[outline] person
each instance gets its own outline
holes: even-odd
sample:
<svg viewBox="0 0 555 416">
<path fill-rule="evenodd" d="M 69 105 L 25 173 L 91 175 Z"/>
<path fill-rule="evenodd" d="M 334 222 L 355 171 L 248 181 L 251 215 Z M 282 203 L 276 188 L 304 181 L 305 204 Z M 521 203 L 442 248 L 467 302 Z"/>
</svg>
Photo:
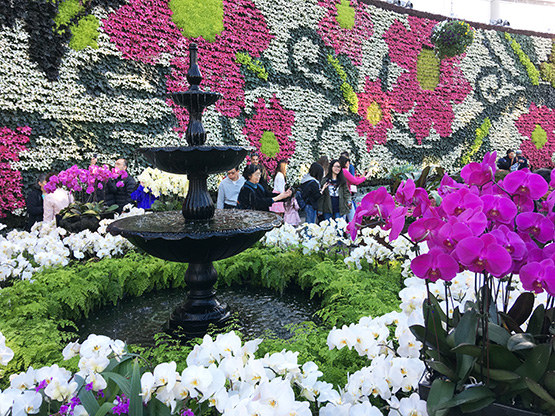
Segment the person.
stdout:
<svg viewBox="0 0 555 416">
<path fill-rule="evenodd" d="M 521 169 L 529 168 L 529 164 L 527 159 L 523 156 L 523 153 L 520 149 L 516 151 L 516 157 L 518 164 L 519 165 L 518 170 L 523 170 Z"/>
<path fill-rule="evenodd" d="M 277 165 L 274 175 L 274 182 L 273 193 L 279 194 L 285 191 L 286 181 L 287 162 L 284 160 L 280 160 Z M 285 211 L 284 204 L 283 202 L 276 202 L 270 207 L 270 211 L 283 215 Z"/>
<path fill-rule="evenodd" d="M 237 207 L 237 200 L 239 193 L 245 182 L 245 179 L 240 174 L 238 166 L 227 171 L 227 176 L 221 182 L 218 188 L 217 203 L 216 205 L 217 209 L 232 209 Z"/>
<path fill-rule="evenodd" d="M 350 168 L 351 166 L 349 157 L 341 156 L 339 159 L 342 169 L 344 175 L 351 194 L 351 200 L 352 204 L 348 215 L 347 216 L 347 220 L 350 221 L 353 219 L 355 212 L 356 206 L 354 200 L 357 190 L 357 185 L 359 185 L 369 178 L 371 176 L 371 172 L 367 172 L 365 176 L 359 176 L 357 177 L 350 172 Z"/>
<path fill-rule="evenodd" d="M 329 168 L 329 161 L 328 157 L 324 155 L 319 158 L 317 162 L 319 164 L 322 166 L 324 172 L 324 176 L 326 176 L 328 174 Z"/>
<path fill-rule="evenodd" d="M 292 197 L 285 199 L 283 203 L 284 205 L 284 222 L 291 225 L 296 227 L 301 224 L 301 219 L 298 212 L 300 208 L 296 199 L 294 195 Z"/>
<path fill-rule="evenodd" d="M 43 221 L 44 211 L 44 198 L 46 194 L 44 187 L 47 182 L 46 180 L 47 176 L 44 172 L 38 175 L 37 181 L 31 188 L 27 195 L 26 200 L 26 205 L 28 218 L 27 227 L 27 231 L 30 231 L 33 225 L 38 222 Z"/>
<path fill-rule="evenodd" d="M 104 202 L 106 206 L 118 205 L 117 213 L 121 213 L 123 211 L 123 207 L 128 204 L 134 202 L 131 196 L 136 187 L 136 181 L 131 175 L 127 175 L 124 179 L 121 179 L 123 186 L 119 187 L 117 185 L 117 180 L 112 179 L 108 180 L 104 188 L 105 195 L 104 196 Z M 120 158 L 115 161 L 115 169 L 121 171 L 127 172 L 128 165 L 126 159 Z"/>
<path fill-rule="evenodd" d="M 263 164 L 257 164 L 258 168 L 260 169 L 261 175 L 259 183 L 263 186 L 264 190 L 268 193 L 272 192 L 271 191 L 269 184 L 269 175 L 267 170 Z"/>
<path fill-rule="evenodd" d="M 320 187 L 320 183 L 324 175 L 323 167 L 319 163 L 315 162 L 309 167 L 309 172 L 302 177 L 299 189 L 301 192 L 302 197 L 306 204 L 305 208 L 306 222 L 314 224 L 317 222 L 317 218 L 318 202 L 322 195 Z M 328 184 L 327 181 L 324 185 L 323 189 L 327 188 Z"/>
<path fill-rule="evenodd" d="M 243 171 L 243 176 L 245 179 L 245 183 L 242 187 L 237 200 L 237 207 L 241 209 L 247 209 L 265 211 L 269 211 L 269 207 L 275 202 L 281 201 L 291 196 L 292 193 L 290 189 L 277 195 L 271 193 L 264 189 L 262 185 L 259 183 L 261 176 L 261 171 L 258 165 L 248 164 Z"/>
<path fill-rule="evenodd" d="M 260 163 L 259 155 L 255 153 L 251 155 L 249 164 L 257 165 L 261 164 Z"/>
<path fill-rule="evenodd" d="M 45 194 L 44 198 L 43 221 L 48 222 L 54 221 L 61 210 L 65 208 L 74 202 L 74 198 L 70 192 L 62 188 L 57 188 L 54 192 Z M 56 174 L 52 173 L 47 176 L 47 183 L 51 177 Z"/>
<path fill-rule="evenodd" d="M 351 162 L 350 164 L 350 159 L 349 152 L 345 151 L 343 151 L 340 155 L 340 160 L 342 156 L 349 160 L 349 166 L 348 168 L 349 172 L 353 177 L 356 176 L 356 171 L 355 167 Z"/>
<path fill-rule="evenodd" d="M 349 212 L 352 205 L 350 191 L 341 167 L 339 160 L 335 159 L 330 162 L 330 170 L 326 176 L 321 180 L 322 188 L 327 182 L 328 186 L 323 191 L 323 197 L 319 200 L 318 211 L 323 213 L 325 220 L 332 218 L 336 219 L 345 217 Z"/>
<path fill-rule="evenodd" d="M 518 163 L 514 150 L 510 149 L 506 151 L 506 156 L 502 158 L 497 161 L 497 167 L 502 170 L 506 170 L 512 172 L 518 170 Z"/>
</svg>

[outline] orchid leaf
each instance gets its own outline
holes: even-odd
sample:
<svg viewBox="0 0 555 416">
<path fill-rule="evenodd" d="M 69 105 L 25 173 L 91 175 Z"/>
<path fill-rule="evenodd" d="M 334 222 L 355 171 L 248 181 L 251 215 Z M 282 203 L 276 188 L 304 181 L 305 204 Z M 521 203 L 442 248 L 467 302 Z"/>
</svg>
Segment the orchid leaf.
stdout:
<svg viewBox="0 0 555 416">
<path fill-rule="evenodd" d="M 502 312 L 499 312 L 499 316 L 501 316 L 503 320 L 504 323 L 510 332 L 511 331 L 517 333 L 521 333 L 525 332 L 520 328 L 520 325 L 516 322 L 514 320 L 511 316 Z"/>
<path fill-rule="evenodd" d="M 436 338 L 433 332 L 420 325 L 413 325 L 409 328 L 411 332 L 417 339 L 428 347 L 434 350 L 439 350 L 442 354 L 449 355 L 451 349 L 444 338 L 438 337 Z"/>
<path fill-rule="evenodd" d="M 496 399 L 493 397 L 486 397 L 482 399 L 474 402 L 473 402 L 461 404 L 460 407 L 461 411 L 464 413 L 478 412 L 478 411 L 483 409 L 495 402 Z"/>
<path fill-rule="evenodd" d="M 536 382 L 528 378 L 525 378 L 525 382 L 528 387 L 533 393 L 552 406 L 555 406 L 555 399 L 540 385 Z"/>
<path fill-rule="evenodd" d="M 478 324 L 478 314 L 473 308 L 465 312 L 455 330 L 454 336 L 455 340 L 455 346 L 464 344 L 467 345 L 475 345 L 476 341 L 476 335 Z M 461 382 L 465 382 L 477 358 L 464 354 L 457 354 L 457 370 L 456 372 Z"/>
<path fill-rule="evenodd" d="M 544 383 L 543 383 L 546 389 L 551 395 L 555 395 L 555 371 L 547 371 L 544 378 Z"/>
<path fill-rule="evenodd" d="M 523 292 L 517 299 L 507 314 L 511 317 L 516 324 L 520 326 L 529 318 L 531 313 L 532 313 L 535 300 L 534 294 L 530 292 Z"/>
<path fill-rule="evenodd" d="M 102 404 L 94 416 L 103 416 L 107 414 L 107 413 L 111 413 L 111 411 L 115 405 L 111 402 L 106 402 Z"/>
<path fill-rule="evenodd" d="M 517 374 L 531 379 L 537 381 L 543 376 L 547 368 L 548 363 L 550 359 L 552 346 L 549 344 L 539 344 L 529 351 L 525 361 L 516 371 Z"/>
<path fill-rule="evenodd" d="M 531 334 L 524 333 L 522 334 L 516 334 L 511 336 L 507 342 L 507 349 L 510 351 L 516 351 L 534 348 L 536 345 L 534 338 Z"/>
<path fill-rule="evenodd" d="M 453 398 L 453 396 L 455 389 L 455 384 L 451 382 L 440 379 L 437 379 L 433 381 L 427 400 L 427 409 L 429 416 L 446 416 L 449 412 L 449 408 L 444 408 L 443 405 Z"/>
<path fill-rule="evenodd" d="M 141 385 L 140 378 L 141 378 L 139 366 L 137 358 L 135 359 L 133 364 L 133 368 L 132 373 L 130 384 L 131 389 L 129 399 L 129 416 L 143 416 L 143 406 L 141 397 Z"/>
<path fill-rule="evenodd" d="M 131 385 L 129 380 L 123 376 L 119 374 L 111 372 L 106 372 L 105 370 L 102 374 L 105 378 L 113 380 L 121 390 L 123 394 L 127 397 L 131 397 Z"/>
<path fill-rule="evenodd" d="M 460 393 L 455 396 L 451 399 L 439 406 L 440 409 L 447 408 L 451 408 L 463 405 L 463 404 L 474 403 L 482 401 L 487 398 L 491 398 L 495 399 L 495 395 L 488 387 L 481 385 L 477 385 L 464 390 Z M 482 407 L 479 408 L 487 407 L 487 404 Z"/>
<path fill-rule="evenodd" d="M 533 335 L 537 335 L 541 334 L 544 325 L 545 315 L 545 308 L 543 304 L 540 304 L 534 311 L 531 316 L 529 322 L 526 332 Z"/>
<path fill-rule="evenodd" d="M 458 354 L 462 354 L 467 355 L 478 358 L 482 355 L 482 348 L 474 344 L 460 344 L 456 346 L 450 351 L 457 353 Z"/>
<path fill-rule="evenodd" d="M 492 322 L 488 323 L 487 331 L 488 337 L 490 341 L 505 347 L 511 335 L 506 329 Z M 483 336 L 483 332 L 480 327 L 478 330 L 479 335 Z"/>
<path fill-rule="evenodd" d="M 429 366 L 434 370 L 454 381 L 457 381 L 458 379 L 457 375 L 454 372 L 451 367 L 440 361 L 436 361 L 431 360 L 427 361 Z"/>
<path fill-rule="evenodd" d="M 522 365 L 522 361 L 512 352 L 505 347 L 498 345 L 493 344 L 489 346 L 489 356 L 490 368 L 500 369 L 510 371 L 515 371 L 518 367 Z"/>
</svg>

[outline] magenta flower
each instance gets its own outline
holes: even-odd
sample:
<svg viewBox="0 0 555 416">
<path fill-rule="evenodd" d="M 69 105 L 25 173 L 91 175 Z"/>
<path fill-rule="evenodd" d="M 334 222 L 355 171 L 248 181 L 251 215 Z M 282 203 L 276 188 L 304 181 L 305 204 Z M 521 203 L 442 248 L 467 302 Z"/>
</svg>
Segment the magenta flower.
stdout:
<svg viewBox="0 0 555 416">
<path fill-rule="evenodd" d="M 416 136 L 419 145 L 429 135 L 432 127 L 442 137 L 448 137 L 452 134 L 451 124 L 454 119 L 453 104 L 462 102 L 472 89 L 469 83 L 458 66 L 460 58 L 443 59 L 439 64 L 438 76 L 440 80 L 435 87 L 424 86 L 420 84 L 417 64 L 423 55 L 430 56 L 433 46 L 430 40 L 431 31 L 437 22 L 413 16 L 408 16 L 409 29 L 397 19 L 383 35 L 389 49 L 389 55 L 392 61 L 405 70 L 398 78 L 390 94 L 395 110 L 402 113 L 411 112 L 408 124 L 410 129 Z"/>
<path fill-rule="evenodd" d="M 411 269 L 416 276 L 423 279 L 427 279 L 434 282 L 440 279 L 447 281 L 451 280 L 456 276 L 459 271 L 459 266 L 456 260 L 439 248 L 431 248 L 429 252 L 416 257 L 411 262 Z"/>
<path fill-rule="evenodd" d="M 483 208 L 483 202 L 480 197 L 470 192 L 469 188 L 461 188 L 461 189 L 450 194 L 444 197 L 442 201 L 441 206 L 443 210 L 446 214 L 451 216 L 455 216 L 459 215 L 468 209 Z"/>
<path fill-rule="evenodd" d="M 495 161 L 497 153 L 496 152 L 490 153 L 488 152 L 481 163 L 474 162 L 470 163 L 463 167 L 460 174 L 464 181 L 469 185 L 481 186 L 493 180 L 496 169 Z"/>
<path fill-rule="evenodd" d="M 442 226 L 433 237 L 433 239 L 427 244 L 430 246 L 436 245 L 448 252 L 452 252 L 460 240 L 473 236 L 473 234 L 469 227 L 465 223 L 456 222 L 454 223 L 447 223 Z"/>
<path fill-rule="evenodd" d="M 384 220 L 392 213 L 395 208 L 395 203 L 392 196 L 387 191 L 384 187 L 381 187 L 376 190 L 370 192 L 364 196 L 356 210 L 353 218 L 347 227 L 353 240 L 355 239 L 357 231 L 361 225 L 363 217 L 378 217 Z"/>
<path fill-rule="evenodd" d="M 381 226 L 383 230 L 391 230 L 389 236 L 389 241 L 392 241 L 398 238 L 405 225 L 405 216 L 408 208 L 402 207 L 396 207 L 393 211 L 385 220 L 385 225 Z"/>
<path fill-rule="evenodd" d="M 528 113 L 521 116 L 515 123 L 520 134 L 527 137 L 527 140 L 523 141 L 520 148 L 529 160 L 530 164 L 535 167 L 543 167 L 554 168 L 552 156 L 555 152 L 555 110 L 546 106 L 537 107 L 535 103 L 531 103 Z"/>
<path fill-rule="evenodd" d="M 503 246 L 497 243 L 496 238 L 490 234 L 485 234 L 480 237 L 468 237 L 460 241 L 456 247 L 455 252 L 460 262 L 471 271 L 476 272 L 487 272 L 496 277 L 500 277 L 506 274 L 512 267 L 512 260 L 511 256 Z"/>
<path fill-rule="evenodd" d="M 502 225 L 496 229 L 491 231 L 490 234 L 494 236 L 499 244 L 501 244 L 507 251 L 511 255 L 512 259 L 516 261 L 524 259 L 528 251 L 525 243 L 519 235 L 504 225 Z"/>
<path fill-rule="evenodd" d="M 319 0 L 318 5 L 326 9 L 328 13 L 319 23 L 318 28 L 318 33 L 326 45 L 333 48 L 337 54 L 343 53 L 350 57 L 354 65 L 361 65 L 362 61 L 362 42 L 372 36 L 372 27 L 371 16 L 366 10 L 367 6 L 362 1 L 354 0 L 350 0 L 350 7 L 353 7 L 355 11 L 354 24 L 352 28 L 341 28 L 337 19 L 337 7 L 341 2 L 341 0 Z"/>
<path fill-rule="evenodd" d="M 540 198 L 546 194 L 548 190 L 548 185 L 544 178 L 541 175 L 532 173 L 529 170 L 525 169 L 509 173 L 504 179 L 502 186 L 505 190 L 511 194 L 521 195 L 535 200 Z"/>
<path fill-rule="evenodd" d="M 291 133 L 295 118 L 293 111 L 284 109 L 281 105 L 280 101 L 275 95 L 270 99 L 268 107 L 262 97 L 254 105 L 255 113 L 252 118 L 245 120 L 245 126 L 242 131 L 247 137 L 251 144 L 256 147 L 258 153 L 261 161 L 270 172 L 274 171 L 279 160 L 284 160 L 288 161 L 294 153 L 296 144 L 291 138 Z M 265 154 L 262 145 L 261 139 L 265 133 L 271 140 L 275 140 L 275 144 L 279 150 L 274 154 Z"/>
<path fill-rule="evenodd" d="M 481 198 L 484 204 L 483 211 L 486 215 L 488 219 L 496 223 L 508 224 L 513 221 L 518 212 L 517 206 L 515 204 L 511 199 L 500 195 L 483 195 Z"/>
<path fill-rule="evenodd" d="M 539 262 L 532 262 L 523 266 L 520 270 L 520 274 L 519 275 L 524 289 L 537 293 L 541 293 L 545 289 L 551 296 L 555 296 L 555 265 L 552 259 L 546 259 Z"/>
<path fill-rule="evenodd" d="M 418 219 L 410 225 L 408 229 L 408 233 L 410 237 L 413 241 L 418 243 L 422 241 L 429 240 L 434 236 L 445 223 L 437 218 L 422 218 Z"/>
<path fill-rule="evenodd" d="M 450 177 L 446 172 L 442 179 L 438 188 L 438 193 L 442 198 L 449 194 L 455 192 L 460 189 L 465 188 L 465 185 L 457 182 Z"/>
<path fill-rule="evenodd" d="M 391 101 L 387 93 L 383 92 L 381 88 L 381 82 L 378 78 L 376 81 L 370 81 L 369 77 L 366 77 L 366 82 L 363 93 L 357 93 L 359 107 L 358 108 L 358 114 L 362 117 L 357 127 L 357 131 L 360 137 L 366 137 L 367 150 L 371 150 L 375 144 L 382 144 L 386 143 L 387 137 L 387 131 L 393 127 L 391 111 L 392 106 Z"/>
<path fill-rule="evenodd" d="M 517 194 L 512 197 L 513 201 L 515 204 L 519 212 L 533 212 L 535 208 L 535 205 L 534 200 L 529 197 Z"/>
<path fill-rule="evenodd" d="M 412 204 L 412 199 L 414 195 L 416 188 L 414 181 L 415 180 L 410 179 L 403 181 L 399 185 L 395 194 L 395 199 L 398 204 L 405 206 Z"/>
<path fill-rule="evenodd" d="M 554 223 L 540 213 L 528 212 L 520 213 L 516 218 L 516 222 L 517 228 L 520 232 L 527 233 L 540 242 L 543 243 L 553 239 L 555 228 Z"/>
</svg>

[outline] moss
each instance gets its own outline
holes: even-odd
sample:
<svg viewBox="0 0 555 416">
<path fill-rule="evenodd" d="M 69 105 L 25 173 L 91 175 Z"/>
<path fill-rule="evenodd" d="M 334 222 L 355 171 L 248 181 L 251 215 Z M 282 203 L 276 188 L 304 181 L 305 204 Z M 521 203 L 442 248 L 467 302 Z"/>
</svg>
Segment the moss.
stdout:
<svg viewBox="0 0 555 416">
<path fill-rule="evenodd" d="M 417 80 L 422 88 L 428 90 L 435 90 L 435 89 L 439 82 L 440 70 L 440 62 L 432 49 L 423 47 L 418 57 L 417 64 Z"/>
<path fill-rule="evenodd" d="M 524 66 L 532 84 L 537 86 L 539 84 L 539 80 L 540 74 L 538 70 L 531 61 L 527 55 L 522 49 L 519 43 L 511 37 L 511 35 L 507 32 L 505 32 L 505 37 L 510 43 L 511 47 L 519 59 L 522 65 Z"/>
<path fill-rule="evenodd" d="M 355 24 L 355 9 L 351 5 L 350 0 L 341 0 L 340 4 L 336 5 L 337 11 L 337 21 L 342 29 L 352 29 Z"/>
<path fill-rule="evenodd" d="M 54 20 L 57 30 L 61 27 L 69 25 L 70 21 L 74 18 L 79 14 L 85 12 L 85 7 L 77 0 L 67 0 L 60 3 L 58 7 L 58 13 Z M 63 33 L 65 30 L 58 30 L 58 33 Z"/>
<path fill-rule="evenodd" d="M 183 35 L 188 38 L 194 38 L 201 37 L 210 42 L 214 42 L 217 35 L 222 32 L 224 28 L 223 21 L 223 0 L 170 0 L 169 6 L 173 13 L 172 20 L 181 30 Z"/>
<path fill-rule="evenodd" d="M 99 21 L 94 15 L 89 15 L 80 19 L 77 25 L 72 25 L 71 27 L 72 37 L 68 45 L 74 50 L 79 51 L 89 47 L 94 49 L 98 49 L 98 45 L 97 41 L 98 35 L 98 29 L 100 25 Z"/>
<path fill-rule="evenodd" d="M 260 142 L 261 144 L 260 150 L 266 157 L 273 158 L 280 150 L 279 144 L 276 138 L 274 133 L 269 131 L 265 131 L 262 135 Z"/>
<path fill-rule="evenodd" d="M 492 125 L 490 120 L 488 116 L 484 121 L 480 127 L 476 129 L 476 137 L 470 149 L 467 154 L 463 156 L 461 163 L 465 165 L 471 162 L 472 156 L 476 154 L 482 145 L 484 139 L 489 133 L 489 131 Z"/>
<path fill-rule="evenodd" d="M 268 73 L 262 64 L 259 60 L 253 60 L 251 56 L 247 53 L 237 52 L 235 61 L 246 66 L 247 69 L 253 73 L 259 78 L 267 82 L 268 77 Z"/>
<path fill-rule="evenodd" d="M 547 142 L 547 134 L 545 130 L 539 125 L 536 125 L 536 126 L 531 135 L 531 140 L 538 150 L 543 148 L 544 146 Z"/>
</svg>

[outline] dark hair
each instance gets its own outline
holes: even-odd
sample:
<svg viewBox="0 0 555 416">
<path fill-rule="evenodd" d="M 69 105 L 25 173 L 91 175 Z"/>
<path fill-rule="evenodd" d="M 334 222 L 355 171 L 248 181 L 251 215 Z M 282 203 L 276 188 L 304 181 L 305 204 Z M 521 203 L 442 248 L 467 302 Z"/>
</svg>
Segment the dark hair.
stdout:
<svg viewBox="0 0 555 416">
<path fill-rule="evenodd" d="M 254 165 L 250 164 L 246 166 L 243 172 L 243 177 L 247 180 L 258 170 L 260 170 L 260 166 L 258 165 Z"/>
<path fill-rule="evenodd" d="M 340 156 L 345 156 L 343 157 L 349 158 L 349 153 L 348 151 L 345 151 L 341 152 Z"/>
<path fill-rule="evenodd" d="M 45 173 L 40 173 L 37 177 L 37 183 L 46 181 L 47 179 L 47 174 Z"/>
<path fill-rule="evenodd" d="M 259 164 L 255 166 L 257 166 L 261 173 L 261 178 L 265 180 L 267 183 L 268 179 L 268 172 L 264 165 L 263 164 Z"/>
<path fill-rule="evenodd" d="M 508 149 L 506 153 L 507 157 L 511 152 L 514 152 L 514 150 L 510 149 L 509 150 Z"/>
<path fill-rule="evenodd" d="M 127 169 L 128 166 L 128 163 L 126 159 L 123 157 L 118 157 L 120 158 L 116 159 L 116 161 L 119 160 L 123 160 L 124 165 Z"/>
<path fill-rule="evenodd" d="M 284 166 L 288 165 L 287 164 L 287 161 L 282 159 L 283 160 L 279 160 L 276 166 L 276 168 L 274 174 L 274 179 L 278 172 L 279 172 L 283 173 L 285 177 L 285 171 Z"/>
<path fill-rule="evenodd" d="M 350 162 L 350 159 L 347 157 L 342 155 L 338 160 L 342 168 L 346 168 L 347 161 L 348 162 Z"/>
<path fill-rule="evenodd" d="M 320 182 L 324 175 L 324 171 L 322 167 L 319 163 L 315 162 L 310 166 L 308 174 L 312 177 L 316 179 Z"/>
<path fill-rule="evenodd" d="M 324 155 L 325 156 L 321 156 L 318 160 L 317 163 L 321 165 L 326 175 L 329 169 L 329 161 L 328 157 Z"/>
<path fill-rule="evenodd" d="M 337 163 L 340 163 L 338 159 L 333 159 L 330 163 L 330 167 L 328 172 L 326 176 L 324 177 L 330 180 L 331 180 L 333 176 L 333 172 L 332 170 L 333 166 Z M 346 180 L 342 170 L 342 168 L 337 176 L 337 186 L 340 186 L 346 184 Z"/>
</svg>

